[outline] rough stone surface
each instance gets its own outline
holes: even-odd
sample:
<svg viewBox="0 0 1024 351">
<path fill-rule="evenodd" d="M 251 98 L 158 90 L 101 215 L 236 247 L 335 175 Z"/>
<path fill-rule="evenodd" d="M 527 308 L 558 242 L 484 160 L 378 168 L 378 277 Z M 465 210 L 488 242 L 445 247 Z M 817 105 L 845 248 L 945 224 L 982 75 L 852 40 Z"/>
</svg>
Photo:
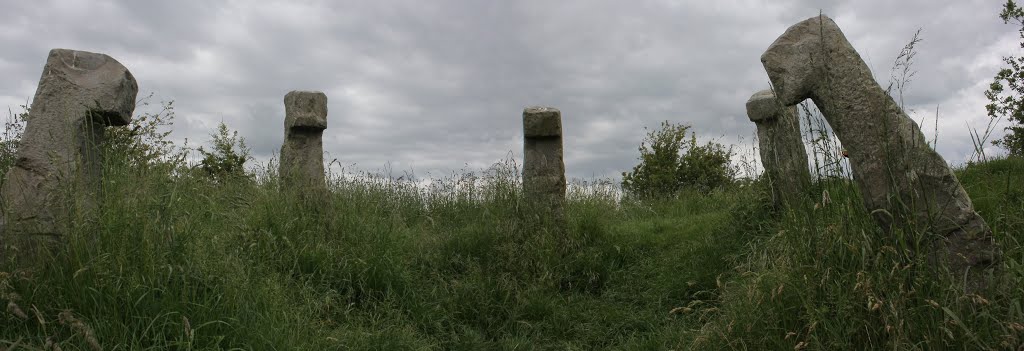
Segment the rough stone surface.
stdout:
<svg viewBox="0 0 1024 351">
<path fill-rule="evenodd" d="M 97 190 L 102 163 L 99 145 L 103 139 L 105 126 L 122 126 L 130 123 L 138 89 L 135 79 L 123 65 L 107 55 L 66 49 L 52 49 L 49 54 L 31 106 L 29 118 L 17 153 L 15 165 L 6 175 L 0 194 L 4 212 L 2 222 L 9 237 L 3 245 L 14 245 L 21 253 L 32 254 L 42 244 L 60 240 L 65 231 L 72 204 L 78 211 L 96 206 L 97 197 L 91 194 Z M 73 194 L 77 197 L 71 201 L 62 194 Z"/>
<path fill-rule="evenodd" d="M 808 98 L 812 99 L 848 151 L 852 171 L 867 208 L 883 228 L 911 224 L 937 235 L 930 255 L 934 261 L 946 262 L 958 275 L 969 269 L 968 288 L 983 281 L 982 268 L 990 267 L 999 255 L 988 226 L 973 208 L 972 202 L 943 158 L 928 145 L 919 127 L 875 81 L 868 67 L 832 19 L 824 16 L 817 16 L 793 25 L 768 48 L 761 59 L 781 103 L 785 105 L 794 105 Z"/>
<path fill-rule="evenodd" d="M 534 206 L 552 211 L 551 216 L 557 221 L 561 221 L 564 217 L 564 207 L 566 188 L 565 168 L 563 160 L 563 147 L 560 110 L 547 107 L 529 107 L 523 111 L 524 143 L 523 187 L 526 200 Z"/>
<path fill-rule="evenodd" d="M 562 128 L 561 124 L 560 111 L 554 108 L 546 107 L 528 107 L 524 112 L 524 136 L 528 138 L 535 137 L 561 137 L 562 133 Z"/>
<path fill-rule="evenodd" d="M 326 186 L 324 173 L 322 135 L 327 126 L 327 97 L 323 92 L 300 91 L 293 91 L 286 94 L 284 99 L 286 115 L 285 120 L 285 138 L 281 151 L 281 157 L 279 173 L 285 187 L 304 189 L 308 187 L 321 188 Z"/>
<path fill-rule="evenodd" d="M 771 90 L 764 90 L 754 94 L 746 103 L 748 118 L 756 124 L 759 143 L 759 151 L 763 166 L 772 186 L 774 200 L 777 206 L 790 205 L 802 198 L 809 186 L 811 177 L 807 164 L 807 156 L 801 137 L 797 110 L 795 106 L 784 106 L 780 104 Z"/>
</svg>

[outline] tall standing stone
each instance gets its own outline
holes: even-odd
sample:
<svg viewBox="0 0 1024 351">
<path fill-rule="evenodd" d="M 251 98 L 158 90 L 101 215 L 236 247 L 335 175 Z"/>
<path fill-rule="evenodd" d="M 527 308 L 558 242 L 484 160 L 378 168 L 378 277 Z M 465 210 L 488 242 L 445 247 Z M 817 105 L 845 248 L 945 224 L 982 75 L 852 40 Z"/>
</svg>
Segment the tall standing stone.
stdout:
<svg viewBox="0 0 1024 351">
<path fill-rule="evenodd" d="M 875 81 L 868 67 L 832 19 L 824 16 L 817 16 L 793 25 L 772 44 L 760 58 L 781 103 L 785 105 L 794 105 L 808 98 L 812 99 L 848 152 L 853 174 L 867 208 L 883 228 L 913 224 L 941 237 L 932 244 L 930 255 L 934 262 L 945 262 L 957 274 L 970 273 L 969 288 L 983 284 L 983 276 L 978 272 L 994 263 L 999 254 L 986 223 L 975 211 L 970 199 L 943 158 L 927 144 L 919 127 Z"/>
<path fill-rule="evenodd" d="M 308 187 L 325 188 L 325 171 L 323 163 L 323 154 L 322 135 L 327 126 L 327 98 L 324 93 L 316 91 L 291 91 L 284 97 L 285 111 L 285 139 L 282 147 L 279 174 L 285 187 L 304 189 Z"/>
<path fill-rule="evenodd" d="M 792 205 L 804 195 L 810 183 L 811 178 L 807 163 L 807 156 L 801 136 L 796 106 L 784 106 L 780 104 L 771 90 L 764 90 L 754 94 L 746 103 L 747 114 L 750 120 L 756 124 L 759 143 L 759 153 L 767 176 L 772 186 L 774 200 L 777 207 L 786 204 Z"/>
<path fill-rule="evenodd" d="M 545 211 L 550 211 L 552 217 L 555 221 L 560 222 L 564 220 L 564 207 L 566 188 L 565 168 L 563 160 L 563 149 L 561 115 L 558 109 L 547 107 L 528 107 L 523 112 L 524 144 L 523 189 L 526 200 L 534 208 Z"/>
<path fill-rule="evenodd" d="M 2 219 L 8 239 L 3 245 L 12 245 L 29 257 L 48 242 L 59 242 L 68 229 L 69 217 L 75 206 L 80 209 L 96 206 L 102 162 L 99 146 L 104 137 L 104 128 L 108 126 L 122 126 L 130 123 L 138 89 L 135 78 L 122 64 L 107 55 L 66 49 L 52 49 L 49 54 L 31 106 L 26 127 L 17 152 L 15 165 L 6 175 L 0 193 L 4 210 Z"/>
</svg>

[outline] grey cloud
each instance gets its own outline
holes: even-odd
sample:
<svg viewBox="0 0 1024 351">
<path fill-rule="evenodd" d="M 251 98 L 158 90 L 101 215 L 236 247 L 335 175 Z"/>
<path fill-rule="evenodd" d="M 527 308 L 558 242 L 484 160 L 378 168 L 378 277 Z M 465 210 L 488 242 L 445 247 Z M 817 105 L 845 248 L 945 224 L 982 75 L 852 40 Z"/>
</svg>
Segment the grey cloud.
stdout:
<svg viewBox="0 0 1024 351">
<path fill-rule="evenodd" d="M 323 90 L 329 97 L 329 127 L 325 134 L 325 150 L 342 165 L 374 170 L 389 164 L 396 169 L 407 167 L 419 174 L 442 174 L 468 166 L 482 167 L 512 154 L 521 157 L 521 110 L 530 105 L 550 105 L 563 110 L 567 169 L 571 177 L 613 176 L 634 166 L 644 127 L 656 127 L 662 119 L 691 124 L 702 139 L 719 138 L 749 148 L 754 127 L 746 118 L 743 104 L 751 93 L 769 86 L 758 56 L 788 25 L 821 12 L 834 16 L 885 86 L 893 59 L 918 27 L 924 28 L 914 69 L 919 73 L 903 95 L 908 104 L 924 110 L 939 105 L 955 105 L 940 124 L 940 152 L 957 163 L 970 151 L 970 143 L 955 122 L 985 114 L 977 99 L 965 99 L 962 92 L 991 77 L 999 62 L 980 59 L 1001 54 L 990 52 L 995 42 L 1015 30 L 998 21 L 999 4 L 988 1 L 966 1 L 937 5 L 933 2 L 847 1 L 740 1 L 730 2 L 610 1 L 394 1 L 232 2 L 185 1 L 170 3 L 119 1 L 70 7 L 64 2 L 9 2 L 0 18 L 0 43 L 6 51 L 0 62 L 0 102 L 21 101 L 32 95 L 46 51 L 55 46 L 104 52 L 120 60 L 136 75 L 144 92 L 153 91 L 159 98 L 176 100 L 178 115 L 174 136 L 202 143 L 221 119 L 243 136 L 262 161 L 277 153 L 283 138 L 283 95 L 290 90 Z"/>
</svg>

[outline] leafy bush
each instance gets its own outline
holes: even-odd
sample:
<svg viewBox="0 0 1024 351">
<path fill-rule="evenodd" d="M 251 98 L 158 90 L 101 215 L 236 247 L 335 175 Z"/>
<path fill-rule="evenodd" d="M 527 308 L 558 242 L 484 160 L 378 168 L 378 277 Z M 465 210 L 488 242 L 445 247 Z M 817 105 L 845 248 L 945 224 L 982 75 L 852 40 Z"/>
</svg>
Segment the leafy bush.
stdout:
<svg viewBox="0 0 1024 351">
<path fill-rule="evenodd" d="M 227 179 L 234 179 L 247 177 L 244 166 L 246 161 L 250 159 L 250 152 L 245 143 L 244 138 L 238 136 L 237 131 L 230 131 L 222 121 L 218 126 L 218 130 L 216 134 L 211 134 L 213 146 L 212 150 L 208 151 L 200 146 L 197 150 L 203 157 L 199 164 L 199 168 L 216 181 L 223 181 Z"/>
<path fill-rule="evenodd" d="M 108 161 L 120 161 L 130 167 L 138 169 L 148 169 L 159 166 L 168 166 L 175 169 L 184 165 L 186 149 L 177 147 L 168 139 L 175 114 L 174 110 L 173 101 L 161 103 L 162 110 L 155 113 L 143 113 L 134 117 L 128 126 L 121 128 L 106 128 L 104 146 Z M 141 100 L 139 104 L 146 105 L 151 96 Z"/>
<path fill-rule="evenodd" d="M 733 152 L 732 147 L 728 148 L 721 144 L 711 141 L 700 146 L 697 142 L 695 134 L 691 133 L 688 149 L 682 156 L 678 172 L 679 180 L 684 187 L 691 187 L 703 192 L 707 192 L 716 188 L 732 183 L 737 174 L 737 169 L 730 162 Z"/>
<path fill-rule="evenodd" d="M 638 148 L 640 164 L 634 167 L 632 172 L 623 172 L 622 189 L 635 194 L 649 196 L 657 194 L 670 194 L 678 191 L 680 185 L 676 177 L 680 162 L 680 153 L 685 145 L 683 141 L 690 126 L 680 124 L 676 125 L 666 121 L 661 123 L 661 129 L 649 131 L 646 138 Z"/>
<path fill-rule="evenodd" d="M 674 124 L 664 120 L 660 129 L 649 131 L 645 139 L 638 148 L 640 164 L 634 167 L 632 172 L 623 172 L 622 188 L 632 194 L 644 197 L 661 196 L 671 196 L 683 189 L 694 189 L 704 192 L 729 184 L 735 179 L 737 171 L 729 162 L 733 153 L 731 149 L 714 142 L 709 142 L 703 145 L 698 144 L 695 133 L 691 133 L 687 142 L 687 134 L 691 127 L 683 124 Z"/>
</svg>

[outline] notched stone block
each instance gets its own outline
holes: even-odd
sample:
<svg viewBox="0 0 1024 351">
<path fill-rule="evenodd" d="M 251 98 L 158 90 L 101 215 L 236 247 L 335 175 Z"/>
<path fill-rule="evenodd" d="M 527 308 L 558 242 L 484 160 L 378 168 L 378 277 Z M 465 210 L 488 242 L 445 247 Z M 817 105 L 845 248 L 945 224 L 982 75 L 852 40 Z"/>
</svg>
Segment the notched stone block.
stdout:
<svg viewBox="0 0 1024 351">
<path fill-rule="evenodd" d="M 559 110 L 551 107 L 529 107 L 524 110 L 523 114 L 524 136 L 528 138 L 537 137 L 560 137 L 562 134 L 561 115 Z"/>
<path fill-rule="evenodd" d="M 53 49 L 49 53 L 33 100 L 28 121 L 17 152 L 15 165 L 8 171 L 0 193 L 4 211 L 0 220 L 8 235 L 3 241 L 11 243 L 31 260 L 36 248 L 44 248 L 60 242 L 67 229 L 73 209 L 67 205 L 73 200 L 76 211 L 86 211 L 95 207 L 102 197 L 97 195 L 103 160 L 100 146 L 104 138 L 104 126 L 126 126 L 131 120 L 138 88 L 135 78 L 121 63 L 104 54 L 64 49 Z"/>
<path fill-rule="evenodd" d="M 284 101 L 286 114 L 285 119 L 285 139 L 282 145 L 279 174 L 285 187 L 295 190 L 302 190 L 312 186 L 315 190 L 326 187 L 325 170 L 323 163 L 323 154 L 322 135 L 327 126 L 327 98 L 324 93 L 313 91 L 293 91 L 286 94 Z"/>
<path fill-rule="evenodd" d="M 322 130 L 327 129 L 327 98 L 324 93 L 317 91 L 293 91 L 286 94 L 284 101 L 285 105 L 286 115 L 285 128 L 291 128 L 317 129 Z"/>
</svg>

